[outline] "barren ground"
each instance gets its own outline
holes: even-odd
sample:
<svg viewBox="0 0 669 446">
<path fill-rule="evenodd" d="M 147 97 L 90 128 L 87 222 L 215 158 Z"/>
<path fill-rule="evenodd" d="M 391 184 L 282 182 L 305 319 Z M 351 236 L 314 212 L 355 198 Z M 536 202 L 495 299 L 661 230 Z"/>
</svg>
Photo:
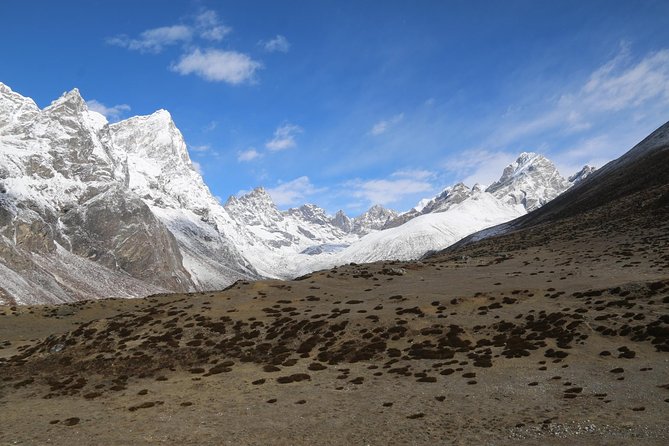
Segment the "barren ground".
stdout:
<svg viewBox="0 0 669 446">
<path fill-rule="evenodd" d="M 391 262 L 339 267 L 290 282 L 270 281 L 239 283 L 223 292 L 158 296 L 135 300 L 110 299 L 57 306 L 0 307 L 0 410 L 3 422 L 1 444 L 450 444 L 668 444 L 669 401 L 669 227 L 664 223 L 637 232 L 610 229 L 553 236 L 551 243 L 528 242 L 516 247 L 513 236 L 503 243 L 410 263 Z"/>
</svg>

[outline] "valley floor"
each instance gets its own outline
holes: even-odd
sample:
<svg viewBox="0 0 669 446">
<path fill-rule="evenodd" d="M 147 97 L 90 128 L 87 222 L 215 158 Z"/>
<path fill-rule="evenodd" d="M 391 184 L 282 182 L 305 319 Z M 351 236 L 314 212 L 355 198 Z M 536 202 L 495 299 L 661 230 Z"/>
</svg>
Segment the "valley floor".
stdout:
<svg viewBox="0 0 669 446">
<path fill-rule="evenodd" d="M 499 246 L 411 263 L 392 262 L 346 266 L 311 274 L 293 282 L 267 281 L 237 284 L 224 292 L 155 296 L 141 300 L 106 300 L 56 306 L 0 307 L 0 444 L 310 444 L 559 444 L 669 444 L 669 258 L 669 232 L 663 224 L 638 236 L 607 234 L 584 238 L 566 236 L 549 245 Z"/>
</svg>

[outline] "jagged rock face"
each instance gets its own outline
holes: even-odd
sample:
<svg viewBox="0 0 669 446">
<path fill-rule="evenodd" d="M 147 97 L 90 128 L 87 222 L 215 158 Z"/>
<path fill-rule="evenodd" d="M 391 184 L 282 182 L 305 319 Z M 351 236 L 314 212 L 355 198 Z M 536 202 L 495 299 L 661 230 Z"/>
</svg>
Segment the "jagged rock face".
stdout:
<svg viewBox="0 0 669 446">
<path fill-rule="evenodd" d="M 352 232 L 359 235 L 364 235 L 374 231 L 383 229 L 387 223 L 398 216 L 397 212 L 393 210 L 387 209 L 379 205 L 374 205 L 366 212 L 352 220 L 353 225 Z"/>
<path fill-rule="evenodd" d="M 223 208 L 235 218 L 247 225 L 256 226 L 272 227 L 284 220 L 284 216 L 279 210 L 273 202 L 271 198 L 263 188 L 256 188 L 251 192 L 240 197 L 230 197 Z"/>
<path fill-rule="evenodd" d="M 322 226 L 327 226 L 332 224 L 330 219 L 322 208 L 312 204 L 306 204 L 297 208 L 288 209 L 287 213 L 292 216 L 303 221 Z"/>
<path fill-rule="evenodd" d="M 104 192 L 97 194 L 89 200 L 64 214 L 61 218 L 64 230 L 64 237 L 69 243 L 65 246 L 73 253 L 96 262 L 112 270 L 121 270 L 138 279 L 164 288 L 178 290 L 189 290 L 193 286 L 189 273 L 183 269 L 181 254 L 175 238 L 169 231 L 156 217 L 142 200 L 118 186 L 113 186 Z"/>
<path fill-rule="evenodd" d="M 596 167 L 585 165 L 582 169 L 569 177 L 568 180 L 573 186 L 579 183 L 584 180 L 596 171 Z"/>
<path fill-rule="evenodd" d="M 472 195 L 472 189 L 460 182 L 455 185 L 447 188 L 434 198 L 430 200 L 423 200 L 419 205 L 407 212 L 399 215 L 395 218 L 388 221 L 383 229 L 387 229 L 399 226 L 420 215 L 424 215 L 429 213 L 446 212 L 454 206 L 464 201 Z"/>
<path fill-rule="evenodd" d="M 24 302 L 53 302 L 95 297 L 139 296 L 167 290 L 186 291 L 226 285 L 236 278 L 258 276 L 246 260 L 219 233 L 217 241 L 228 250 L 226 259 L 221 247 L 205 249 L 206 256 L 215 253 L 231 263 L 221 266 L 218 280 L 201 281 L 186 269 L 180 247 L 184 234 L 175 228 L 174 220 L 179 220 L 178 228 L 187 232 L 198 224 L 215 228 L 216 222 L 205 223 L 208 204 L 217 203 L 192 167 L 182 138 L 167 112 L 161 111 L 147 117 L 139 117 L 110 126 L 102 115 L 89 111 L 77 90 L 70 91 L 41 111 L 31 100 L 0 84 L 0 259 L 8 285 L 3 288 L 4 300 Z M 85 284 L 83 279 L 108 278 L 110 283 Z M 189 266 L 193 265 L 193 242 L 188 240 Z"/>
<path fill-rule="evenodd" d="M 0 83 L 0 96 L 2 99 L 0 102 L 0 132 L 3 133 L 10 130 L 14 133 L 21 134 L 25 125 L 33 120 L 40 112 L 39 107 L 30 99 L 22 96 L 14 92 L 6 85 Z"/>
<path fill-rule="evenodd" d="M 443 212 L 449 209 L 453 206 L 462 202 L 472 195 L 472 190 L 462 183 L 457 183 L 457 184 L 444 190 L 443 192 L 430 202 L 423 208 L 421 213 Z"/>
<path fill-rule="evenodd" d="M 224 207 L 232 222 L 234 242 L 261 274 L 272 277 L 287 278 L 293 277 L 306 271 L 320 266 L 309 253 L 330 253 L 339 246 L 346 246 L 359 237 L 347 233 L 333 224 L 324 210 L 314 205 L 306 205 L 282 212 L 276 206 L 267 192 L 262 188 L 256 188 L 251 192 L 239 197 L 230 197 Z M 305 251 L 304 257 L 299 255 Z"/>
<path fill-rule="evenodd" d="M 151 115 L 134 117 L 108 126 L 111 145 L 116 149 L 119 157 L 124 157 L 127 163 L 129 188 L 149 203 L 155 206 L 188 209 L 201 214 L 216 202 L 200 176 L 194 169 L 182 135 L 175 125 L 168 111 L 159 110 Z"/>
<path fill-rule="evenodd" d="M 520 204 L 529 212 L 543 205 L 568 189 L 571 185 L 565 178 L 560 175 L 553 163 L 544 157 L 533 153 L 522 153 L 515 162 L 505 168 L 500 179 L 485 190 L 498 198 L 510 204 Z"/>
<path fill-rule="evenodd" d="M 352 232 L 353 228 L 353 224 L 350 218 L 340 209 L 335 215 L 331 221 L 334 226 L 342 230 L 343 232 L 348 233 Z"/>
</svg>

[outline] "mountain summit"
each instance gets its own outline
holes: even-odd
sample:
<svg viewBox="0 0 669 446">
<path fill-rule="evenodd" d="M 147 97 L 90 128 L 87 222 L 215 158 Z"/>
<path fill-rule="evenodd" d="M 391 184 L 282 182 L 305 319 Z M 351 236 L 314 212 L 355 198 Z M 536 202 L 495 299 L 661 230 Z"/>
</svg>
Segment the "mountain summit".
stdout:
<svg viewBox="0 0 669 446">
<path fill-rule="evenodd" d="M 554 164 L 543 156 L 535 153 L 525 152 L 520 154 L 516 161 L 505 168 L 500 179 L 485 190 L 498 198 L 512 205 L 520 204 L 529 212 L 541 206 L 556 197 L 570 187 L 571 183 L 561 176 Z"/>
</svg>

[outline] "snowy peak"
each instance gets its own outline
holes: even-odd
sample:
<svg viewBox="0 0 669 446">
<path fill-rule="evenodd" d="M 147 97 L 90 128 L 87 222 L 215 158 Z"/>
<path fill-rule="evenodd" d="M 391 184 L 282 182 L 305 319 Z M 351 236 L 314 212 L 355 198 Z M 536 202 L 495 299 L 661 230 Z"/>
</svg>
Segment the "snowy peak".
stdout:
<svg viewBox="0 0 669 446">
<path fill-rule="evenodd" d="M 261 186 L 246 194 L 239 197 L 231 196 L 223 207 L 231 216 L 235 220 L 240 224 L 244 225 L 274 227 L 278 221 L 282 221 L 284 218 L 282 214 L 278 209 L 267 192 Z"/>
<path fill-rule="evenodd" d="M 75 128 L 83 126 L 89 127 L 93 131 L 99 130 L 108 123 L 105 117 L 99 113 L 89 110 L 85 101 L 76 87 L 70 91 L 66 92 L 43 110 L 44 115 L 49 119 L 59 122 L 64 128 L 71 127 Z"/>
<path fill-rule="evenodd" d="M 109 125 L 114 141 L 122 146 L 127 153 L 136 154 L 148 160 L 164 163 L 177 162 L 188 165 L 191 163 L 183 136 L 174 123 L 169 112 L 161 109 L 150 115 L 134 117 Z"/>
<path fill-rule="evenodd" d="M 446 189 L 436 197 L 426 204 L 421 211 L 421 213 L 444 212 L 456 204 L 460 203 L 472 195 L 472 190 L 463 183 L 460 182 Z"/>
<path fill-rule="evenodd" d="M 183 136 L 174 123 L 170 114 L 164 110 L 159 110 L 150 115 L 134 117 L 109 125 L 109 142 L 115 157 L 127 164 L 130 189 L 155 206 L 188 209 L 196 213 L 201 214 L 216 204 L 216 200 L 191 162 Z"/>
<path fill-rule="evenodd" d="M 542 156 L 532 152 L 522 152 L 514 162 L 505 168 L 499 180 L 488 188 L 493 189 L 497 186 L 511 181 L 515 178 L 528 175 L 534 170 L 535 166 L 547 162 L 551 163 L 547 159 Z"/>
<path fill-rule="evenodd" d="M 568 181 L 574 185 L 578 184 L 585 179 L 591 174 L 596 171 L 596 167 L 585 165 L 582 169 L 569 177 Z"/>
<path fill-rule="evenodd" d="M 331 220 L 332 225 L 340 229 L 346 233 L 350 233 L 353 229 L 353 225 L 352 220 L 342 211 L 344 210 L 339 210 Z"/>
<path fill-rule="evenodd" d="M 0 134 L 7 128 L 21 125 L 33 119 L 40 112 L 39 108 L 32 99 L 23 96 L 15 92 L 7 85 L 0 83 Z"/>
<path fill-rule="evenodd" d="M 570 184 L 566 179 L 562 177 L 553 163 L 541 155 L 530 152 L 522 152 L 516 161 L 505 168 L 500 179 L 485 190 L 489 193 L 511 205 L 522 205 L 529 212 L 541 206 L 554 198 L 568 188 Z"/>
<path fill-rule="evenodd" d="M 461 182 L 446 188 L 438 195 L 432 199 L 423 199 L 412 209 L 390 220 L 385 224 L 384 229 L 387 229 L 399 226 L 418 216 L 431 213 L 446 212 L 454 206 L 462 202 L 473 195 L 475 189 L 471 189 Z M 477 192 L 482 192 L 481 186 L 477 184 L 475 187 Z"/>
<path fill-rule="evenodd" d="M 265 209 L 278 210 L 276 206 L 271 197 L 263 187 L 256 187 L 250 193 L 245 194 L 238 198 L 240 204 L 260 210 Z"/>
<path fill-rule="evenodd" d="M 74 112 L 80 112 L 87 109 L 85 101 L 77 88 L 74 88 L 68 92 L 64 92 L 58 99 L 52 101 L 51 105 L 47 106 L 44 110 L 50 112 L 61 109 L 68 109 Z"/>
<path fill-rule="evenodd" d="M 352 232 L 359 235 L 363 235 L 374 231 L 383 229 L 388 222 L 396 218 L 399 214 L 393 210 L 387 209 L 380 205 L 374 205 L 366 212 L 352 220 L 353 224 Z"/>
<path fill-rule="evenodd" d="M 323 226 L 331 225 L 331 222 L 325 211 L 321 208 L 313 204 L 306 204 L 297 208 L 290 208 L 286 213 L 306 222 Z"/>
</svg>

